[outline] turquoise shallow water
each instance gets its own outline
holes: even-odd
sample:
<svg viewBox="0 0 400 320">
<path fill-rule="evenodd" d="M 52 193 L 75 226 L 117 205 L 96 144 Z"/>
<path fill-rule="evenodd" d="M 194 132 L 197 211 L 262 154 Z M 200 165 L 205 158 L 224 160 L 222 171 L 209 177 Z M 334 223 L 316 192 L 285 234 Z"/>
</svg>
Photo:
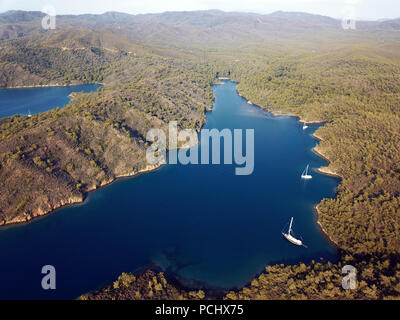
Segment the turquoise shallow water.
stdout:
<svg viewBox="0 0 400 320">
<path fill-rule="evenodd" d="M 101 86 L 96 84 L 88 84 L 82 85 L 63 87 L 28 88 L 14 89 L 4 89 L 0 90 L 0 118 L 2 118 L 18 114 L 20 115 L 37 114 L 58 107 L 62 107 L 69 103 L 70 101 L 69 95 L 73 92 L 90 92 L 95 91 Z"/>
<path fill-rule="evenodd" d="M 90 194 L 83 204 L 62 209 L 46 217 L 25 225 L 0 229 L 0 298 L 70 299 L 113 281 L 119 274 L 149 266 L 157 266 L 176 276 L 186 279 L 185 283 L 198 286 L 202 283 L 223 288 L 230 288 L 245 285 L 268 264 L 279 262 L 308 262 L 312 260 L 336 260 L 336 249 L 326 238 L 316 224 L 316 215 L 313 208 L 323 197 L 334 197 L 339 180 L 319 174 L 314 170 L 327 163 L 311 151 L 317 142 L 311 135 L 319 126 L 313 124 L 306 132 L 294 117 L 275 117 L 248 103 L 236 93 L 236 83 L 227 82 L 214 88 L 216 98 L 213 111 L 208 114 L 206 128 L 255 129 L 255 170 L 251 176 L 235 176 L 235 165 L 166 165 L 156 171 L 133 178 L 120 180 L 103 189 Z M 48 292 L 41 289 L 41 267 L 48 264 L 54 265 L 57 271 L 57 290 Z M 302 236 L 308 248 L 296 247 L 283 238 L 281 232 L 292 216 L 295 220 L 295 231 Z M 299 177 L 307 164 L 311 165 L 313 180 L 303 182 Z"/>
</svg>

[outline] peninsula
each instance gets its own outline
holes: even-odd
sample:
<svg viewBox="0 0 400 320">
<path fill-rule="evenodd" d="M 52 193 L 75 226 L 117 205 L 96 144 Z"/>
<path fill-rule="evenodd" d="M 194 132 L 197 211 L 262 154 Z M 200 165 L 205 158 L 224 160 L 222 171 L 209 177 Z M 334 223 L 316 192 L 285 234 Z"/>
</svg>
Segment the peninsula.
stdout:
<svg viewBox="0 0 400 320">
<path fill-rule="evenodd" d="M 337 264 L 317 262 L 310 264 L 268 266 L 265 272 L 243 289 L 230 292 L 224 297 L 231 299 L 373 299 L 399 298 L 400 294 L 400 167 L 400 110 L 398 102 L 400 98 L 400 20 L 359 22 L 355 31 L 347 32 L 341 28 L 341 21 L 327 17 L 302 13 L 277 12 L 269 15 L 234 13 L 212 10 L 144 15 L 109 13 L 82 18 L 74 16 L 57 16 L 59 29 L 44 31 L 39 28 L 43 13 L 12 11 L 0 14 L 0 88 L 101 83 L 105 85 L 97 93 L 75 93 L 69 105 L 30 117 L 16 116 L 0 119 L 0 225 L 26 222 L 62 206 L 83 201 L 88 192 L 110 183 L 119 177 L 135 175 L 153 169 L 145 161 L 146 132 L 155 126 L 168 132 L 169 121 L 178 121 L 179 128 L 200 130 L 214 99 L 212 85 L 227 78 L 239 83 L 238 92 L 250 102 L 275 114 L 295 115 L 307 123 L 319 122 L 324 123 L 314 135 L 321 140 L 315 151 L 331 162 L 329 166 L 319 170 L 342 178 L 335 198 L 323 200 L 318 206 L 318 223 L 339 249 L 339 260 Z M 136 278 L 123 276 L 123 285 L 109 287 L 87 297 L 114 298 L 131 298 L 138 293 Z M 351 264 L 360 269 L 358 288 L 350 293 L 340 288 L 341 266 Z M 168 286 L 160 275 L 151 293 L 140 297 L 163 298 L 162 289 Z M 174 291 L 173 297 L 204 298 L 204 292 L 189 293 Z"/>
</svg>

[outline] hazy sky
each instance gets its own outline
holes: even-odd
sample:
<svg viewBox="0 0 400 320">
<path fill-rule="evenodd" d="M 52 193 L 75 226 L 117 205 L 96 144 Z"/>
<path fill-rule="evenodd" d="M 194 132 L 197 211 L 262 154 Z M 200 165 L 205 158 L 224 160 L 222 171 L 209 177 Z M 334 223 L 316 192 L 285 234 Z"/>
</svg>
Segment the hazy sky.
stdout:
<svg viewBox="0 0 400 320">
<path fill-rule="evenodd" d="M 358 18 L 369 19 L 394 18 L 400 17 L 400 0 L 0 0 L 0 12 L 11 10 L 32 10 L 41 11 L 43 7 L 51 5 L 55 8 L 57 14 L 101 13 L 108 11 L 117 11 L 135 14 L 140 13 L 152 13 L 168 11 L 202 10 L 209 9 L 220 9 L 226 11 L 240 11 L 262 13 L 270 13 L 277 10 L 290 11 L 298 11 L 321 14 L 337 18 L 343 17 L 343 14 L 349 10 L 349 6 L 354 8 Z"/>
</svg>

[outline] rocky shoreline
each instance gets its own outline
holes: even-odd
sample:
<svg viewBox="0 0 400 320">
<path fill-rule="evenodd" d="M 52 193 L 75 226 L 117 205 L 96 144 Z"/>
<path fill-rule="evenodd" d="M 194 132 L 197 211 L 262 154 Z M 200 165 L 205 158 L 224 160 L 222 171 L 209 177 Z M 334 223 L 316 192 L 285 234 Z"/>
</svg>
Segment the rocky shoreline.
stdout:
<svg viewBox="0 0 400 320">
<path fill-rule="evenodd" d="M 115 177 L 103 182 L 99 185 L 93 185 L 88 187 L 83 194 L 75 196 L 71 195 L 69 198 L 56 201 L 56 203 L 50 203 L 50 200 L 42 202 L 40 206 L 25 212 L 21 215 L 7 220 L 7 219 L 0 220 L 0 228 L 20 224 L 28 223 L 37 218 L 39 218 L 52 213 L 57 210 L 67 206 L 79 204 L 85 201 L 89 193 L 102 188 L 112 183 L 121 178 L 131 178 L 146 173 L 154 171 L 160 168 L 163 164 L 159 164 L 155 165 L 148 165 L 144 168 L 140 170 L 117 175 Z M 199 141 L 196 143 L 190 143 L 188 141 L 177 147 L 178 150 L 186 150 L 198 145 Z M 206 108 L 206 113 L 212 111 L 212 106 Z M 74 92 L 68 96 L 73 99 L 75 95 Z M 39 85 L 34 87 L 40 87 Z"/>
<path fill-rule="evenodd" d="M 243 98 L 247 100 L 248 103 L 258 107 L 266 110 L 275 116 L 285 116 L 294 117 L 298 118 L 300 123 L 318 124 L 325 123 L 322 121 L 306 121 L 297 115 L 280 112 L 274 111 L 270 111 L 266 108 L 264 108 L 253 103 L 244 96 L 237 90 L 238 94 Z M 329 235 L 319 219 L 320 213 L 319 207 L 320 203 L 314 207 L 317 213 L 317 223 L 320 228 L 327 238 L 338 247 L 338 242 Z M 318 168 L 318 172 L 322 174 L 337 178 L 343 179 L 344 178 L 332 170 L 329 166 L 323 167 Z M 313 152 L 325 160 L 330 164 L 330 160 L 323 153 L 319 148 L 319 144 L 313 148 Z M 311 136 L 321 142 L 323 139 L 315 133 Z"/>
<path fill-rule="evenodd" d="M 330 242 L 331 241 L 336 247 L 340 248 L 339 247 L 338 241 L 332 238 L 328 233 L 321 223 L 318 218 L 319 217 L 321 213 L 320 214 L 319 204 L 315 206 L 315 209 L 317 213 L 317 223 L 321 230 Z"/>
<path fill-rule="evenodd" d="M 138 176 L 142 174 L 151 172 L 161 167 L 161 165 L 148 165 L 147 167 L 136 172 L 133 172 L 116 176 L 115 178 L 107 181 L 103 181 L 100 186 L 93 186 L 88 188 L 85 193 L 79 196 L 72 196 L 66 200 L 62 199 L 54 205 L 51 205 L 48 201 L 34 211 L 30 213 L 25 212 L 23 217 L 16 217 L 12 219 L 0 221 L 0 227 L 22 224 L 30 222 L 36 219 L 52 213 L 57 210 L 68 206 L 83 203 L 87 197 L 89 193 L 100 189 L 109 185 L 117 180 L 121 178 L 127 178 L 134 177 Z"/>
<path fill-rule="evenodd" d="M 77 81 L 79 82 L 75 82 L 68 84 L 62 84 L 58 83 L 41 85 L 36 85 L 16 86 L 12 86 L 0 87 L 0 90 L 11 89 L 17 89 L 36 88 L 42 88 L 61 87 L 69 87 L 83 85 L 89 85 L 93 84 L 104 85 L 103 83 L 85 83 L 81 82 Z"/>
</svg>

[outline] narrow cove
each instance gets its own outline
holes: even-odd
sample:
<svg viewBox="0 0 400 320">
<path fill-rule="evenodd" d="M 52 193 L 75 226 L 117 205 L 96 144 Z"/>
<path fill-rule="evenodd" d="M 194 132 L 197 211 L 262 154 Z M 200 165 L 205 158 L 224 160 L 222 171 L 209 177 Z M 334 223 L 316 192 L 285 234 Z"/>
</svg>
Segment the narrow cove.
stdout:
<svg viewBox="0 0 400 320">
<path fill-rule="evenodd" d="M 86 84 L 81 85 L 58 87 L 48 87 L 28 88 L 6 89 L 0 89 L 0 118 L 12 116 L 17 114 L 22 116 L 38 114 L 55 108 L 64 106 L 70 102 L 70 94 L 77 92 L 89 92 L 96 91 L 101 86 L 97 84 Z"/>
<path fill-rule="evenodd" d="M 255 158 L 254 173 L 249 176 L 235 176 L 235 165 L 166 165 L 153 172 L 133 178 L 120 180 L 89 195 L 85 203 L 62 209 L 48 216 L 25 225 L 12 226 L 0 229 L 0 251 L 3 257 L 0 266 L 0 298 L 43 298 L 66 299 L 73 298 L 113 281 L 121 273 L 139 269 L 145 266 L 154 266 L 182 280 L 186 285 L 195 287 L 199 284 L 228 289 L 245 285 L 268 264 L 279 262 L 295 263 L 321 259 L 335 261 L 337 249 L 324 235 L 316 223 L 315 205 L 325 198 L 334 196 L 338 180 L 318 173 L 316 169 L 326 165 L 326 161 L 315 154 L 312 149 L 317 142 L 311 135 L 320 126 L 314 123 L 305 132 L 295 117 L 275 116 L 249 104 L 236 93 L 236 83 L 228 81 L 221 85 L 214 86 L 215 98 L 213 111 L 208 113 L 206 129 L 255 129 Z M 57 272 L 57 290 L 48 293 L 40 288 L 42 265 L 55 265 Z M 295 217 L 295 231 L 302 236 L 308 248 L 299 248 L 285 240 L 281 232 L 291 217 Z M 301 181 L 300 175 L 308 163 L 311 167 L 312 181 Z"/>
</svg>

